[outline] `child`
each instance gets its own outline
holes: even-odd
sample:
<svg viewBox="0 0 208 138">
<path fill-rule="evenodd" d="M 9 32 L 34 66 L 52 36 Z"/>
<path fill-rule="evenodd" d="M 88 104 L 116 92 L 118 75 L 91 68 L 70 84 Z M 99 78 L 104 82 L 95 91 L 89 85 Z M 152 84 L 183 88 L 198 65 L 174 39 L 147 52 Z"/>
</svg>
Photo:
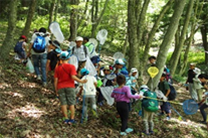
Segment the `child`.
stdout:
<svg viewBox="0 0 208 138">
<path fill-rule="evenodd" d="M 87 119 L 88 117 L 87 112 L 87 108 L 89 100 L 91 102 L 91 106 L 94 111 L 95 111 L 94 113 L 96 114 L 96 91 L 97 81 L 95 77 L 89 75 L 89 71 L 87 69 L 83 68 L 80 72 L 82 76 L 82 80 L 87 80 L 87 83 L 85 84 L 81 84 L 81 89 L 79 93 L 78 94 L 78 98 L 83 92 L 83 98 L 84 106 L 83 108 L 84 112 L 83 110 L 84 115 L 82 119 L 88 120 Z M 84 92 L 81 91 L 84 89 Z"/>
<path fill-rule="evenodd" d="M 17 53 L 19 60 L 20 58 L 21 63 L 26 59 L 26 55 L 27 47 L 26 48 L 27 44 L 26 42 L 27 40 L 26 36 L 22 35 L 19 39 L 19 40 L 15 46 L 14 51 L 15 52 Z"/>
<path fill-rule="evenodd" d="M 58 56 L 60 53 L 61 52 L 60 47 L 60 43 L 56 40 L 53 41 L 49 40 L 50 46 L 49 46 L 52 51 L 50 51 L 47 55 L 46 71 L 47 76 L 49 71 L 53 71 L 54 70 L 59 59 Z"/>
<path fill-rule="evenodd" d="M 132 68 L 130 74 L 129 78 L 126 84 L 127 85 L 130 87 L 132 94 L 135 94 L 137 89 L 136 86 L 137 88 L 137 80 L 136 80 L 138 76 L 138 70 L 136 68 Z"/>
<path fill-rule="evenodd" d="M 84 79 L 82 80 L 76 77 L 76 71 L 75 66 L 68 63 L 70 57 L 70 53 L 69 53 L 66 51 L 65 51 L 61 53 L 60 58 L 60 59 L 62 62 L 55 70 L 54 79 L 54 83 L 56 94 L 59 98 L 61 103 L 61 110 L 65 119 L 64 122 L 65 124 L 69 124 L 70 125 L 74 123 L 75 123 L 74 117 L 75 111 L 75 110 L 74 106 L 76 101 L 75 88 L 74 80 L 81 83 L 85 83 L 88 81 Z M 67 104 L 69 107 L 70 112 L 71 110 L 70 120 L 68 117 L 67 113 L 68 113 L 67 109 Z"/>
<path fill-rule="evenodd" d="M 142 100 L 142 113 L 143 117 L 142 119 L 145 131 L 142 132 L 147 135 L 152 134 L 153 134 L 153 130 L 154 126 L 153 118 L 154 112 L 158 110 L 158 101 L 156 100 L 145 98 Z M 156 93 L 150 91 L 148 87 L 146 85 L 142 85 L 140 88 L 140 93 L 143 97 L 143 95 L 150 98 L 157 98 Z"/>
<path fill-rule="evenodd" d="M 170 88 L 168 82 L 166 80 L 166 74 L 162 74 L 161 78 L 160 79 L 159 86 L 158 84 L 159 91 L 160 89 L 167 98 L 170 93 Z M 161 113 L 158 115 L 164 115 L 164 111 L 167 115 L 166 119 L 169 120 L 170 120 L 171 113 L 170 104 L 169 102 L 163 102 L 161 106 Z"/>
<path fill-rule="evenodd" d="M 155 66 L 156 64 L 156 57 L 155 56 L 151 56 L 147 59 L 149 60 L 150 66 Z"/>
<path fill-rule="evenodd" d="M 111 97 L 115 98 L 116 103 L 116 107 L 121 119 L 121 125 L 122 123 L 120 135 L 127 135 L 127 133 L 129 133 L 133 131 L 133 129 L 132 128 L 128 128 L 127 121 L 128 123 L 129 109 L 129 103 L 131 98 L 138 99 L 139 99 L 142 97 L 138 95 L 132 95 L 128 86 L 125 86 L 126 81 L 125 76 L 121 75 L 118 75 L 116 79 L 117 83 L 119 86 L 112 91 Z"/>
</svg>

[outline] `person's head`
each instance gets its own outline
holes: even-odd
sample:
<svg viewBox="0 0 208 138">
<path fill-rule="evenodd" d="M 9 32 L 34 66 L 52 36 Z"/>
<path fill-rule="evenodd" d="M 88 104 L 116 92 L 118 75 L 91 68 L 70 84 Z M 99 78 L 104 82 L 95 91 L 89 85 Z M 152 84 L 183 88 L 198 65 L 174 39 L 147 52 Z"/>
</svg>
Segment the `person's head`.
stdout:
<svg viewBox="0 0 208 138">
<path fill-rule="evenodd" d="M 38 32 L 46 33 L 46 28 L 42 27 L 41 27 Z"/>
<path fill-rule="evenodd" d="M 83 44 L 87 43 L 89 40 L 89 38 L 88 37 L 84 37 L 83 42 Z"/>
<path fill-rule="evenodd" d="M 149 91 L 149 89 L 147 85 L 144 85 L 140 86 L 140 90 L 139 88 L 140 92 L 144 92 L 142 93 Z"/>
<path fill-rule="evenodd" d="M 120 69 L 123 68 L 123 67 L 125 64 L 123 60 L 121 59 L 117 59 L 115 63 L 115 67 L 116 69 Z"/>
<path fill-rule="evenodd" d="M 51 41 L 50 39 L 49 44 L 50 42 L 50 48 L 53 49 L 60 48 L 60 43 L 56 40 Z"/>
<path fill-rule="evenodd" d="M 81 36 L 77 36 L 75 40 L 76 44 L 77 47 L 81 47 L 81 46 L 83 42 L 83 38 Z"/>
<path fill-rule="evenodd" d="M 67 63 L 70 57 L 70 53 L 66 51 L 62 51 L 59 58 L 63 61 L 67 61 Z"/>
<path fill-rule="evenodd" d="M 89 74 L 89 71 L 87 69 L 83 68 L 82 68 L 80 72 L 81 75 L 84 76 Z"/>
<path fill-rule="evenodd" d="M 25 35 L 21 35 L 23 36 L 20 36 L 19 40 L 25 40 L 23 41 L 27 42 L 27 37 Z"/>
<path fill-rule="evenodd" d="M 164 81 L 166 79 L 166 75 L 167 74 L 163 73 L 160 79 L 160 81 Z"/>
<path fill-rule="evenodd" d="M 116 79 L 117 84 L 120 86 L 126 83 L 126 79 L 125 76 L 121 75 L 118 75 Z"/>
<path fill-rule="evenodd" d="M 206 82 L 208 78 L 208 76 L 205 74 L 200 74 L 198 77 L 201 82 L 202 83 L 206 83 Z"/>
<path fill-rule="evenodd" d="M 104 66 L 104 67 L 103 71 L 105 75 L 109 75 L 111 72 L 109 65 L 108 65 Z"/>
<path fill-rule="evenodd" d="M 130 76 L 134 76 L 135 77 L 137 75 L 138 71 L 136 68 L 132 68 L 130 72 Z"/>
<path fill-rule="evenodd" d="M 196 65 L 195 63 L 190 63 L 190 69 L 194 69 Z"/>
<path fill-rule="evenodd" d="M 156 57 L 154 56 L 150 56 L 148 59 L 150 63 L 151 64 L 155 64 L 156 60 Z"/>
</svg>

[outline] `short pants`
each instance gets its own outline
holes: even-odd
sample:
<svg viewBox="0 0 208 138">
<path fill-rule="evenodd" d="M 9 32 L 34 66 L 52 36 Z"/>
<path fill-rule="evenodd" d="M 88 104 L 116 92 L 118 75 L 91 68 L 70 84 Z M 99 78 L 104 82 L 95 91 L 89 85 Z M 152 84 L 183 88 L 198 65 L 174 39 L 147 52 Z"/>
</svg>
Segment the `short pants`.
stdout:
<svg viewBox="0 0 208 138">
<path fill-rule="evenodd" d="M 63 88 L 58 90 L 59 98 L 62 106 L 63 105 L 75 105 L 76 101 L 76 99 L 75 88 Z"/>
</svg>

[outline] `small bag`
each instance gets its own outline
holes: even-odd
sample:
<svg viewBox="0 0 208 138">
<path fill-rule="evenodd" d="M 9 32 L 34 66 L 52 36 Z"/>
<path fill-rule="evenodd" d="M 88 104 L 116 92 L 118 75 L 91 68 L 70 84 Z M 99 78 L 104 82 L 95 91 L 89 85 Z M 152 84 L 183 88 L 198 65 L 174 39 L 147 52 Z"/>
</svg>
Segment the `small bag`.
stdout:
<svg viewBox="0 0 208 138">
<path fill-rule="evenodd" d="M 156 112 L 158 109 L 158 105 L 157 96 L 155 92 L 150 91 L 146 91 L 145 93 L 144 91 L 144 96 L 148 98 L 144 98 L 142 101 L 142 108 L 143 106 L 145 110 L 151 112 Z"/>
<path fill-rule="evenodd" d="M 26 69 L 28 72 L 33 73 L 34 73 L 34 67 L 30 59 L 28 58 L 27 60 Z"/>
</svg>

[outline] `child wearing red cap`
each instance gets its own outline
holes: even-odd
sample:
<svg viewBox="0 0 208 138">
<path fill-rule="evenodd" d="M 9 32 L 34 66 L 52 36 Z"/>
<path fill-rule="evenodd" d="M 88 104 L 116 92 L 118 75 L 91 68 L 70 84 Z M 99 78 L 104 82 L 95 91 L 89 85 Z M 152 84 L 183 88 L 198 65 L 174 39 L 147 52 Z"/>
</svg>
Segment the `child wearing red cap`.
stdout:
<svg viewBox="0 0 208 138">
<path fill-rule="evenodd" d="M 27 40 L 26 36 L 22 35 L 23 36 L 20 36 L 19 40 L 16 44 L 14 48 L 14 52 L 16 52 L 18 57 L 22 63 L 26 58 L 26 56 L 27 46 L 26 48 L 27 44 L 26 42 Z"/>
</svg>

